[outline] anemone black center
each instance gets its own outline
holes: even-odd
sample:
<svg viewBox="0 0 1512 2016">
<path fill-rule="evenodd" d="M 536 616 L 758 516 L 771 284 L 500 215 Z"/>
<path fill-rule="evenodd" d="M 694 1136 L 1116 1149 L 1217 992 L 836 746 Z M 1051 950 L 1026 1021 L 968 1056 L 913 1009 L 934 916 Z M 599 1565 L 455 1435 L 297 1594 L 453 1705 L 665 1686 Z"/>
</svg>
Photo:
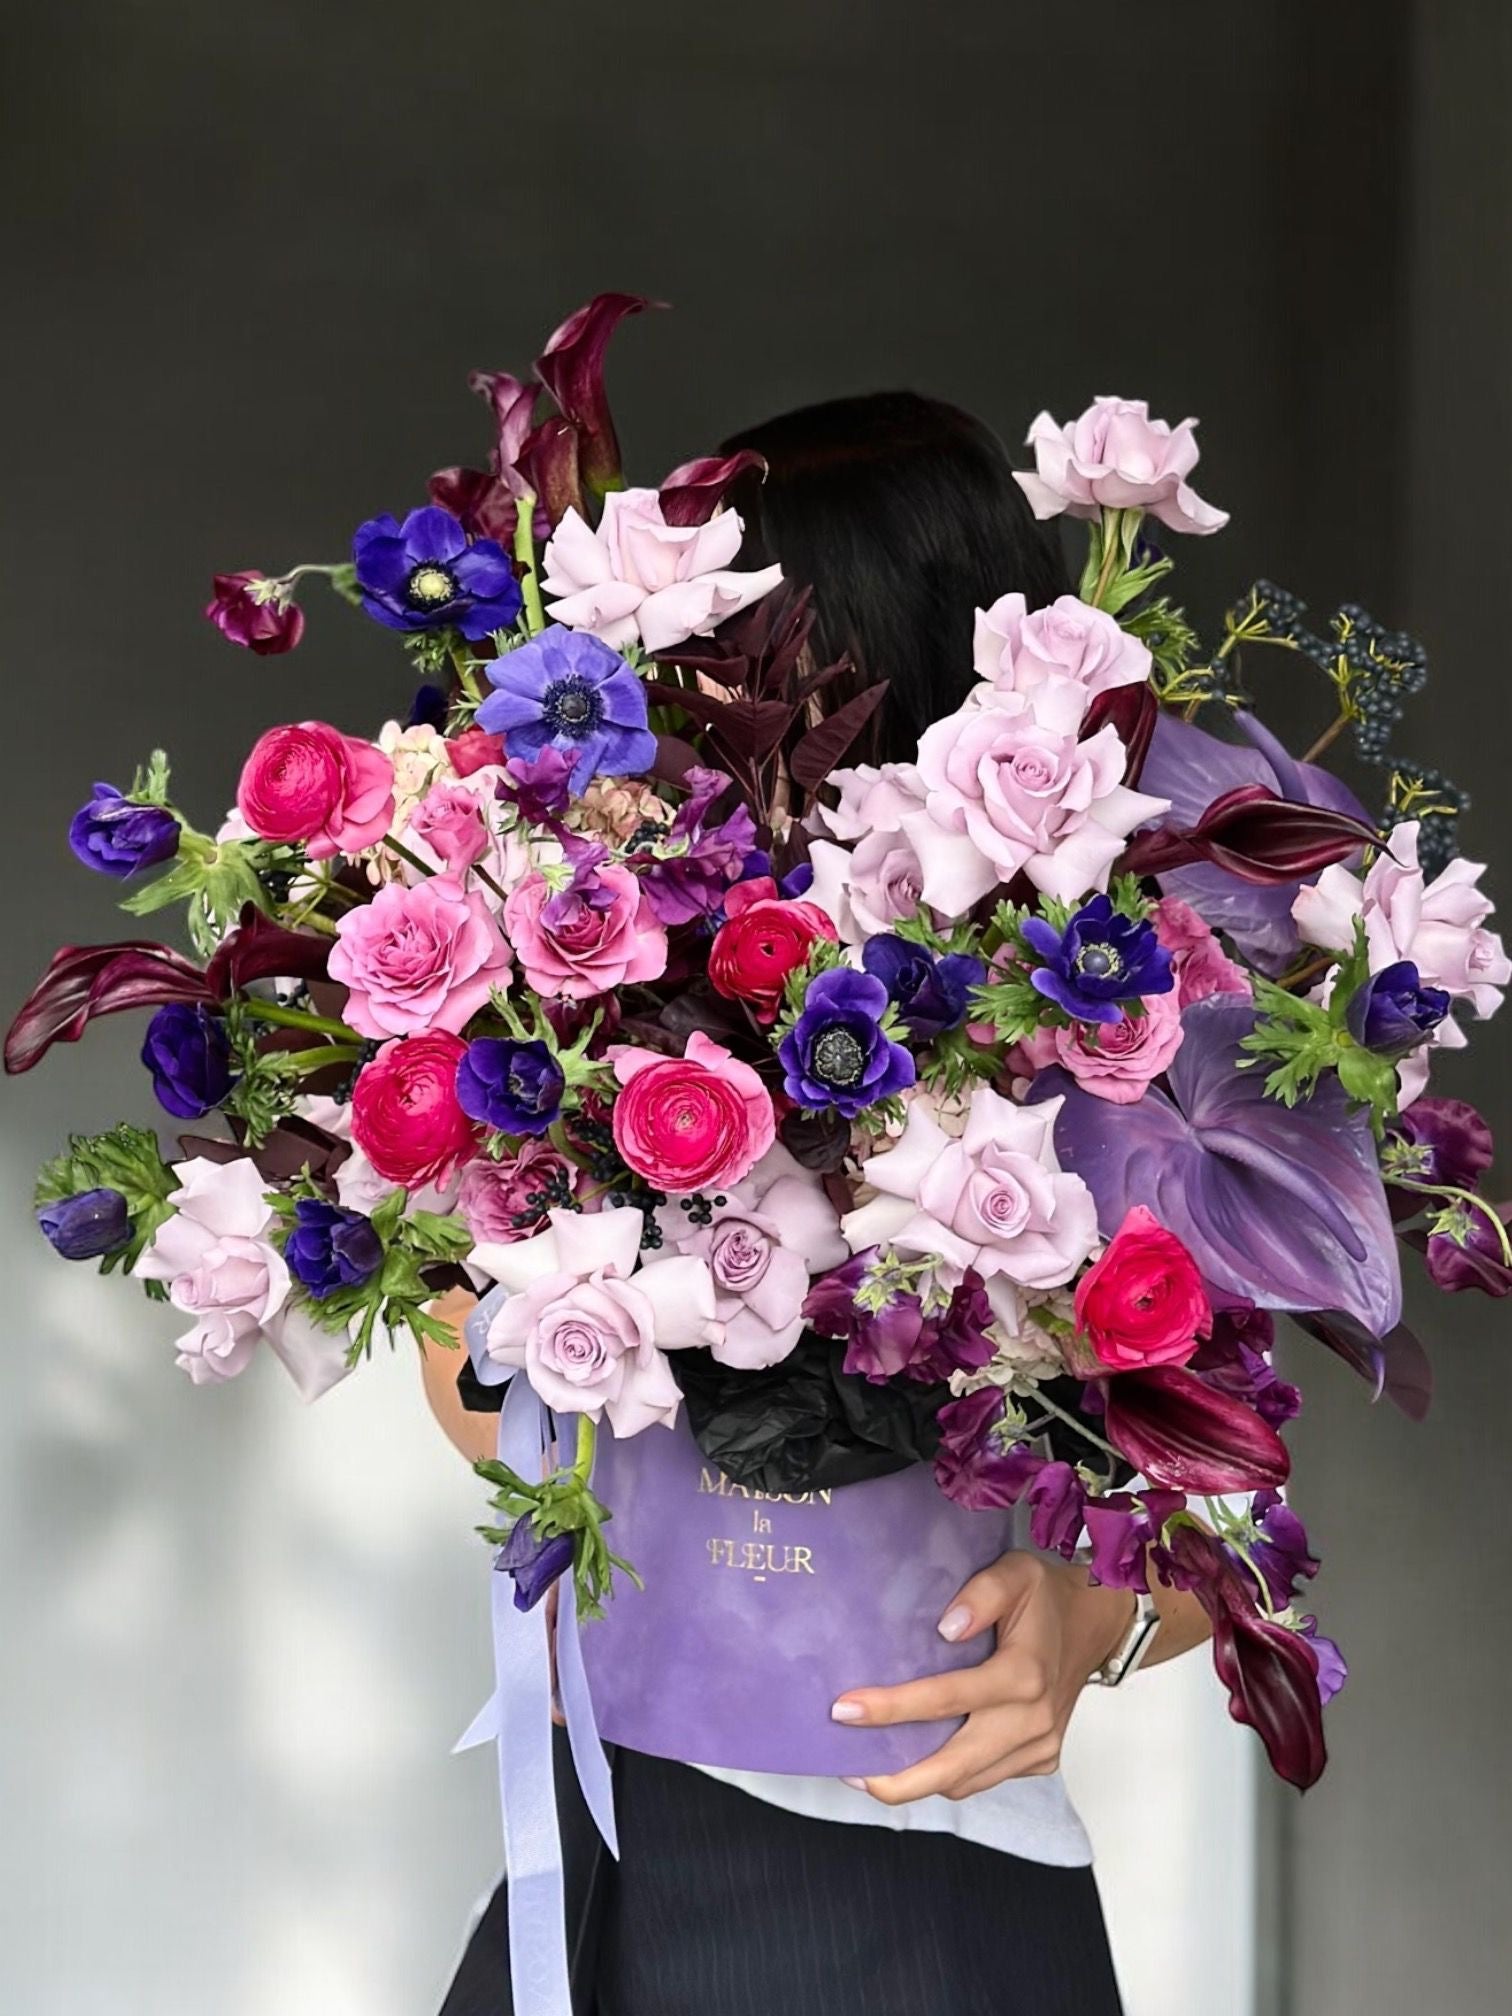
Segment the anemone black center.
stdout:
<svg viewBox="0 0 1512 2016">
<path fill-rule="evenodd" d="M 596 690 L 585 680 L 575 675 L 553 682 L 547 689 L 542 704 L 543 717 L 552 732 L 572 736 L 580 736 L 595 729 L 602 721 L 602 705 Z"/>
<path fill-rule="evenodd" d="M 867 1053 L 857 1036 L 844 1025 L 831 1025 L 820 1033 L 813 1046 L 811 1067 L 815 1076 L 825 1083 L 843 1088 L 857 1084 L 863 1075 Z"/>
<path fill-rule="evenodd" d="M 1075 963 L 1078 973 L 1090 979 L 1117 979 L 1123 971 L 1122 962 L 1108 945 L 1099 943 L 1083 947 L 1077 954 Z"/>
<path fill-rule="evenodd" d="M 459 591 L 455 576 L 444 566 L 435 562 L 423 562 L 412 569 L 405 586 L 405 598 L 413 608 L 423 611 L 432 610 L 456 599 Z"/>
</svg>

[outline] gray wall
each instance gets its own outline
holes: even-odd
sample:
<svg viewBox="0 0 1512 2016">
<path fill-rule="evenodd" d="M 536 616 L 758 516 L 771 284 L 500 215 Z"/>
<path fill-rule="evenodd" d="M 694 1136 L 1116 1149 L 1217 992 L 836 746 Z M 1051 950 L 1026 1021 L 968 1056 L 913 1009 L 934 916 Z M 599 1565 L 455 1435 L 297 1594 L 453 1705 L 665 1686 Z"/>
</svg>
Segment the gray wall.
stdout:
<svg viewBox="0 0 1512 2016">
<path fill-rule="evenodd" d="M 758 9 L 581 2 L 570 10 L 268 4 L 243 12 L 156 0 L 80 0 L 12 23 L 0 128 L 7 191 L 3 531 L 11 860 L 3 997 L 14 1000 L 56 942 L 114 935 L 109 892 L 72 867 L 59 836 L 89 777 L 122 775 L 149 735 L 170 741 L 191 813 L 212 820 L 254 733 L 299 709 L 362 727 L 405 698 L 382 639 L 318 602 L 300 654 L 252 668 L 197 616 L 213 569 L 336 555 L 359 516 L 415 501 L 430 467 L 479 452 L 483 418 L 461 382 L 469 366 L 523 363 L 557 315 L 599 287 L 631 286 L 677 304 L 619 338 L 612 385 L 636 468 L 652 475 L 743 421 L 808 397 L 905 381 L 961 399 L 1015 438 L 1037 406 L 1073 411 L 1095 390 L 1148 394 L 1158 412 L 1203 416 L 1203 492 L 1234 511 L 1230 533 L 1182 552 L 1183 582 L 1204 616 L 1262 571 L 1325 603 L 1354 594 L 1431 636 L 1441 669 L 1415 744 L 1478 791 L 1471 850 L 1506 856 L 1506 796 L 1489 722 L 1502 701 L 1508 411 L 1508 11 L 1494 1 L 1214 7 L 1206 0 L 1069 8 L 770 0 Z M 281 1863 L 335 1952 L 366 1952 L 370 1971 L 322 1990 L 322 2012 L 425 2008 L 465 1899 L 487 1875 L 487 1785 L 434 1778 L 434 1750 L 470 1706 L 478 1646 L 462 1490 L 413 1482 L 422 1439 L 388 1443 L 359 1518 L 332 1509 L 354 1490 L 263 1474 L 263 1403 L 212 1405 L 173 1383 L 157 1333 L 109 1325 L 120 1303 L 47 1265 L 22 1223 L 25 1173 L 66 1127 L 148 1110 L 119 1025 L 4 1094 L 5 1260 L 16 1310 L 0 1365 L 7 1648 L 7 2008 L 167 2012 L 290 1917 L 236 1882 Z M 1375 1415 L 1333 1366 L 1310 1364 L 1300 1490 L 1331 1561 L 1323 1599 L 1360 1672 L 1332 1717 L 1332 1775 L 1284 1819 L 1271 1966 L 1302 2016 L 1490 2011 L 1508 1929 L 1493 1907 L 1506 1865 L 1505 1572 L 1479 1554 L 1508 1406 L 1494 1309 L 1433 1306 L 1442 1400 L 1424 1431 Z M 373 1602 L 343 1641 L 354 1694 L 399 1689 L 411 1739 L 375 1774 L 342 1750 L 294 1839 L 268 1750 L 227 1738 L 225 1632 L 235 1624 L 264 1675 L 315 1627 L 237 1581 L 237 1547 L 264 1505 L 291 1549 L 319 1544 L 333 1608 L 359 1582 Z M 1507 1118 L 1490 1040 L 1452 1080 Z M 341 1800 L 366 1846 L 348 1869 L 329 1869 Z M 286 1736 L 300 1692 L 250 1690 Z M 326 1979 L 283 1948 L 273 1979 Z"/>
</svg>

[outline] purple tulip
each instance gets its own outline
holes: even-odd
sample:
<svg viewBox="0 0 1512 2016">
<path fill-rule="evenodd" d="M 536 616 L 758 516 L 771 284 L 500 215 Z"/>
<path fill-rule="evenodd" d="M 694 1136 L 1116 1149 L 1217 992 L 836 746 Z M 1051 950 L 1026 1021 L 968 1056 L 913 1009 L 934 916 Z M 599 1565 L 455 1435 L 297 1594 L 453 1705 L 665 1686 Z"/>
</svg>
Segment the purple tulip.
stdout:
<svg viewBox="0 0 1512 2016">
<path fill-rule="evenodd" d="M 172 1002 L 158 1009 L 149 1024 L 140 1057 L 152 1075 L 154 1091 L 161 1105 L 177 1118 L 200 1119 L 224 1100 L 235 1082 L 230 1063 L 230 1048 L 223 1024 L 203 1003 Z"/>
<path fill-rule="evenodd" d="M 886 985 L 874 976 L 845 967 L 824 971 L 810 981 L 799 1020 L 777 1049 L 788 1096 L 805 1109 L 833 1108 L 848 1119 L 913 1085 L 916 1077 L 912 1054 L 888 1037 L 880 1026 L 889 1005 Z"/>
<path fill-rule="evenodd" d="M 882 981 L 904 1024 L 916 1039 L 925 1042 L 965 1021 L 970 990 L 982 984 L 987 976 L 984 962 L 970 955 L 956 954 L 934 957 L 926 948 L 893 934 L 881 934 L 868 940 L 862 953 L 864 970 Z"/>
<path fill-rule="evenodd" d="M 181 829 L 175 817 L 161 805 L 135 803 L 110 783 L 95 782 L 91 799 L 71 818 L 68 834 L 70 848 L 83 866 L 123 881 L 143 868 L 171 859 L 178 851 Z"/>
<path fill-rule="evenodd" d="M 389 513 L 364 522 L 354 535 L 353 553 L 363 609 L 376 620 L 395 630 L 422 631 L 453 625 L 464 638 L 474 642 L 513 625 L 523 603 L 510 560 L 495 540 L 479 539 L 470 543 L 460 520 L 436 504 L 410 511 L 401 524 Z"/>
<path fill-rule="evenodd" d="M 496 1571 L 510 1574 L 515 1581 L 514 1604 L 519 1611 L 528 1611 L 536 1605 L 560 1576 L 572 1567 L 576 1547 L 571 1533 L 562 1533 L 543 1540 L 536 1531 L 532 1514 L 527 1512 L 516 1521 L 493 1563 Z"/>
<path fill-rule="evenodd" d="M 1391 964 L 1369 978 L 1352 996 L 1345 1010 L 1346 1027 L 1358 1045 L 1387 1058 L 1402 1058 L 1425 1043 L 1449 1012 L 1450 996 L 1446 990 L 1423 986 L 1417 964 L 1406 960 Z"/>
<path fill-rule="evenodd" d="M 1120 1002 L 1170 992 L 1175 985 L 1171 952 L 1161 945 L 1150 921 L 1118 915 L 1107 895 L 1097 894 L 1078 910 L 1061 933 L 1041 917 L 1029 917 L 1022 926 L 1022 935 L 1043 963 L 1030 971 L 1033 987 L 1074 1019 L 1109 1025 L 1125 1018 Z"/>
<path fill-rule="evenodd" d="M 103 1187 L 85 1191 L 37 1207 L 37 1224 L 56 1252 L 66 1259 L 76 1261 L 100 1258 L 126 1245 L 133 1232 L 126 1198 L 114 1189 Z"/>
<path fill-rule="evenodd" d="M 656 758 L 656 737 L 649 731 L 647 694 L 638 676 L 618 653 L 592 634 L 551 625 L 525 644 L 488 663 L 487 675 L 496 690 L 485 698 L 476 718 L 479 728 L 504 735 L 512 756 L 534 758 L 549 747 L 574 756 L 570 788 L 579 797 L 595 775 L 625 775 L 647 770 Z"/>
<path fill-rule="evenodd" d="M 315 1300 L 324 1300 L 344 1288 L 360 1286 L 372 1278 L 384 1261 L 383 1245 L 370 1220 L 359 1212 L 318 1199 L 300 1198 L 295 1202 L 295 1225 L 285 1245 L 284 1256 L 290 1271 Z"/>
<path fill-rule="evenodd" d="M 486 1038 L 473 1039 L 458 1066 L 456 1088 L 458 1102 L 468 1116 L 490 1128 L 515 1136 L 537 1137 L 545 1134 L 556 1119 L 565 1087 L 564 1073 L 545 1042 Z"/>
</svg>

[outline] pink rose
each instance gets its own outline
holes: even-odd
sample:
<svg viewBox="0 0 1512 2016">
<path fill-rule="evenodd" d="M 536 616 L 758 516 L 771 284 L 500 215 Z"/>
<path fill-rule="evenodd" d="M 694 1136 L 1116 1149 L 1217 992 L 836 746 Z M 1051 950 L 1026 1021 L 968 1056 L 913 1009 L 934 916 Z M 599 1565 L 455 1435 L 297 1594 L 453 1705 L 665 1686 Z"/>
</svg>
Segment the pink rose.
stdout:
<svg viewBox="0 0 1512 2016">
<path fill-rule="evenodd" d="M 1155 905 L 1150 918 L 1160 943 L 1171 952 L 1177 1002 L 1180 1009 L 1219 993 L 1248 995 L 1253 991 L 1246 971 L 1229 958 L 1207 923 L 1186 903 L 1174 897 L 1164 897 Z"/>
<path fill-rule="evenodd" d="M 774 1147 L 745 1181 L 732 1187 L 706 1224 L 695 1224 L 688 1212 L 669 1204 L 657 1213 L 666 1251 L 693 1255 L 707 1262 L 714 1284 L 715 1313 L 724 1334 L 710 1348 L 715 1360 L 742 1369 L 761 1369 L 779 1362 L 792 1352 L 804 1328 L 803 1306 L 814 1275 L 841 1264 L 848 1255 L 836 1212 L 815 1175 L 803 1170 L 783 1149 Z"/>
<path fill-rule="evenodd" d="M 466 893 L 451 878 L 436 876 L 410 886 L 392 882 L 379 890 L 370 904 L 348 911 L 340 920 L 329 960 L 329 976 L 350 990 L 343 1017 L 361 1034 L 374 1040 L 439 1030 L 457 1033 L 487 1001 L 492 987 L 506 984 L 511 955 L 480 892 Z"/>
<path fill-rule="evenodd" d="M 326 723 L 313 721 L 271 729 L 260 737 L 244 764 L 237 791 L 237 808 L 251 830 L 264 839 L 285 844 L 303 843 L 310 859 L 357 853 L 384 837 L 394 810 L 394 770 L 389 757 L 371 743 L 344 735 Z"/>
<path fill-rule="evenodd" d="M 580 1189 L 582 1170 L 543 1139 L 527 1140 L 516 1154 L 494 1159 L 488 1156 L 475 1157 L 464 1169 L 456 1205 L 478 1243 L 507 1244 L 533 1237 L 548 1225 L 548 1205 L 540 1200 L 565 1185 L 568 1196 Z"/>
<path fill-rule="evenodd" d="M 632 871 L 617 865 L 604 865 L 588 880 L 555 894 L 541 873 L 528 874 L 506 901 L 504 913 L 505 928 L 519 958 L 527 984 L 541 995 L 582 1001 L 631 983 L 655 980 L 666 970 L 667 937 Z"/>
<path fill-rule="evenodd" d="M 1095 609 L 1075 595 L 1062 595 L 1047 608 L 1030 611 L 1022 595 L 1001 595 L 990 609 L 978 609 L 972 655 L 978 678 L 1009 693 L 1064 694 L 1076 711 L 1077 726 L 1091 701 L 1118 686 L 1133 686 L 1150 677 L 1150 653 L 1103 609 Z"/>
<path fill-rule="evenodd" d="M 441 783 L 433 786 L 409 817 L 404 834 L 405 842 L 431 866 L 456 875 L 483 858 L 490 848 L 491 837 L 478 793 L 458 784 Z"/>
<path fill-rule="evenodd" d="M 1028 697 L 991 690 L 981 700 L 931 725 L 920 742 L 918 771 L 928 794 L 924 811 L 905 814 L 901 825 L 922 863 L 924 900 L 955 917 L 1022 871 L 1041 892 L 1070 903 L 1105 883 L 1129 833 L 1168 808 L 1168 802 L 1128 789 L 1121 782 L 1127 762 L 1124 746 L 1111 724 L 1084 740 L 1043 723 Z"/>
<path fill-rule="evenodd" d="M 1167 1069 L 1182 1043 L 1181 1003 L 1176 991 L 1144 998 L 1145 1015 L 1102 1025 L 1078 1022 L 1070 1028 L 1054 1031 L 1057 1060 L 1093 1095 L 1118 1104 L 1132 1104 L 1140 1098 L 1150 1083 Z"/>
<path fill-rule="evenodd" d="M 1075 421 L 1062 427 L 1045 411 L 1036 416 L 1026 440 L 1036 453 L 1037 472 L 1014 472 L 1038 519 L 1065 513 L 1091 519 L 1104 509 L 1144 510 L 1174 531 L 1196 534 L 1217 532 L 1229 517 L 1199 498 L 1186 481 L 1199 457 L 1191 418 L 1172 429 L 1166 421 L 1150 420 L 1147 403 L 1102 396 Z"/>
<path fill-rule="evenodd" d="M 717 1335 L 712 1278 L 703 1260 L 679 1255 L 636 1270 L 644 1222 L 639 1210 L 624 1206 L 588 1216 L 553 1209 L 549 1230 L 520 1243 L 480 1243 L 470 1261 L 511 1291 L 494 1316 L 485 1343 L 490 1358 L 521 1370 L 538 1396 L 557 1411 L 588 1414 L 595 1422 L 606 1412 L 617 1436 L 625 1438 L 657 1423 L 672 1425 L 682 1396 L 663 1354 L 664 1350 L 709 1344 Z"/>
<path fill-rule="evenodd" d="M 570 507 L 544 550 L 542 582 L 553 620 L 570 628 L 589 630 L 618 650 L 639 641 L 647 651 L 664 650 L 695 635 L 706 636 L 723 620 L 769 593 L 783 578 L 778 565 L 750 573 L 731 569 L 744 537 L 742 519 L 732 511 L 721 511 L 702 525 L 668 526 L 657 491 L 632 487 L 607 494 L 596 532 Z"/>
<path fill-rule="evenodd" d="M 973 1269 L 1016 1319 L 1017 1297 L 999 1295 L 998 1282 L 1031 1290 L 1051 1289 L 1069 1281 L 1097 1242 L 1096 1207 L 1083 1180 L 1060 1169 L 1053 1142 L 1054 1123 L 1062 1102 L 1055 1098 L 1031 1107 L 1017 1106 L 984 1086 L 973 1092 L 964 1132 L 957 1140 L 943 1130 L 927 1097 L 913 1099 L 899 1141 L 863 1164 L 863 1180 L 879 1194 L 846 1217 L 843 1230 L 853 1252 L 888 1244 L 905 1253 L 938 1255 L 953 1280 Z"/>
<path fill-rule="evenodd" d="M 775 1138 L 775 1117 L 771 1097 L 755 1070 L 701 1032 L 690 1034 L 682 1059 L 624 1046 L 609 1052 L 621 1088 L 611 1115 L 615 1145 L 628 1166 L 653 1186 L 675 1196 L 724 1189 L 739 1182 L 770 1149 Z"/>
</svg>

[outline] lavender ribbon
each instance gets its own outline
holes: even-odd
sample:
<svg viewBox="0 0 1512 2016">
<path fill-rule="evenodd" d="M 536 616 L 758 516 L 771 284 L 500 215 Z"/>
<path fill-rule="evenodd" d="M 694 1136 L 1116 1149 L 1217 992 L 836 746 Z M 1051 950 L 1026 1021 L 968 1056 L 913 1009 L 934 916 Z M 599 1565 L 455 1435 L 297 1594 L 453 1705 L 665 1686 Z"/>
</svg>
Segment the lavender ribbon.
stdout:
<svg viewBox="0 0 1512 2016">
<path fill-rule="evenodd" d="M 510 1577 L 495 1571 L 491 1591 L 496 1690 L 454 1749 L 459 1752 L 493 1739 L 497 1751 L 508 1898 L 508 1923 L 512 1990 L 518 2016 L 572 2016 L 561 1845 L 554 1785 L 548 1632 L 545 1604 L 523 1612 L 515 1608 Z M 578 1780 L 595 1823 L 612 1855 L 618 1855 L 610 1772 L 597 1729 L 583 1665 L 573 1578 L 567 1574 L 559 1585 L 556 1637 L 558 1687 Z M 464 1328 L 476 1376 L 485 1386 L 509 1383 L 498 1423 L 498 1459 L 527 1479 L 537 1475 L 551 1435 L 550 1417 L 526 1379 L 495 1363 L 485 1351 L 488 1325 L 507 1291 L 497 1288 L 481 1301 Z"/>
</svg>

